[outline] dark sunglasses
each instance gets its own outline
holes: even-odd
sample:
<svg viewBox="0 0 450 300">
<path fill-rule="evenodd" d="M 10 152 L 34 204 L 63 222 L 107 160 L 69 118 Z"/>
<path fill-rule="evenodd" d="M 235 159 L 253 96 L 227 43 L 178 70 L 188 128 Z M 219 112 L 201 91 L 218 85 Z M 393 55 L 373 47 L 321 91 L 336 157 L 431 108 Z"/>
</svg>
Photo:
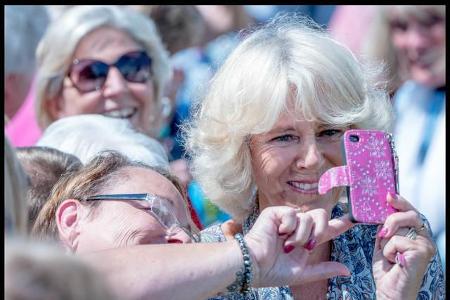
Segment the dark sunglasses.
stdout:
<svg viewBox="0 0 450 300">
<path fill-rule="evenodd" d="M 110 67 L 116 67 L 125 79 L 130 82 L 139 83 L 145 83 L 150 78 L 151 72 L 151 59 L 145 51 L 134 51 L 122 55 L 114 64 L 108 64 L 99 60 L 89 59 L 74 60 L 68 72 L 68 76 L 76 89 L 83 93 L 101 89 L 106 81 Z"/>
</svg>

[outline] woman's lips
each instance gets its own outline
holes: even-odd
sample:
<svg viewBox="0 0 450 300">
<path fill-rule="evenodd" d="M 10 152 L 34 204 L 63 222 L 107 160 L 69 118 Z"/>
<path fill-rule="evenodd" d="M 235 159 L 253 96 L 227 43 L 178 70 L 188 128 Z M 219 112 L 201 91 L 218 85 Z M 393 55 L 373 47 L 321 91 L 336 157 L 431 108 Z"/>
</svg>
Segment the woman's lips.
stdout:
<svg viewBox="0 0 450 300">
<path fill-rule="evenodd" d="M 127 108 L 125 108 L 108 111 L 103 113 L 104 116 L 112 117 L 115 118 L 128 119 L 134 116 L 137 112 L 137 108 L 129 107 Z"/>
<path fill-rule="evenodd" d="M 312 182 L 298 181 L 289 181 L 287 182 L 295 191 L 308 194 L 318 194 L 318 182 L 316 181 Z"/>
</svg>

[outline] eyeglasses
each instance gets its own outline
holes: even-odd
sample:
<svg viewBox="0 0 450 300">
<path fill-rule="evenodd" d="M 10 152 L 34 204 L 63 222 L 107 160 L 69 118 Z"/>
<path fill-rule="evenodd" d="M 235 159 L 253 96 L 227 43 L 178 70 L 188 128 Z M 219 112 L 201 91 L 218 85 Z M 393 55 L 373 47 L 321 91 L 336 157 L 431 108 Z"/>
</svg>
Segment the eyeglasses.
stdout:
<svg viewBox="0 0 450 300">
<path fill-rule="evenodd" d="M 199 237 L 193 233 L 179 222 L 175 214 L 170 209 L 167 205 L 171 201 L 160 196 L 148 193 L 144 193 L 140 194 L 119 194 L 99 195 L 91 196 L 85 199 L 87 201 L 95 201 L 99 200 L 103 201 L 107 200 L 116 201 L 128 200 L 139 201 L 144 201 L 150 204 L 148 207 L 142 207 L 150 214 L 167 230 L 167 235 L 172 236 L 178 234 L 181 230 L 189 236 L 191 240 L 195 242 L 199 241 Z"/>
<path fill-rule="evenodd" d="M 122 55 L 114 64 L 108 64 L 99 60 L 89 59 L 75 59 L 69 69 L 68 76 L 76 89 L 83 93 L 101 89 L 105 83 L 111 66 L 116 67 L 125 79 L 130 82 L 139 83 L 145 83 L 150 78 L 151 72 L 151 59 L 145 51 L 134 51 Z"/>
</svg>

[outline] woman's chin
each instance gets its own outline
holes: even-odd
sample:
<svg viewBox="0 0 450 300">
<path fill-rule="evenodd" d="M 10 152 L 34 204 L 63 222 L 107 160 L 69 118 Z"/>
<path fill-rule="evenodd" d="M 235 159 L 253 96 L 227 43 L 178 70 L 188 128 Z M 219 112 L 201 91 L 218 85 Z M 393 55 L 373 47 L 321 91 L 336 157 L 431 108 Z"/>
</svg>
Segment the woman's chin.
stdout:
<svg viewBox="0 0 450 300">
<path fill-rule="evenodd" d="M 412 79 L 421 84 L 428 87 L 433 88 L 443 86 L 445 85 L 445 75 L 440 75 L 439 72 L 431 69 L 425 69 L 416 67 L 411 69 L 411 75 Z"/>
</svg>

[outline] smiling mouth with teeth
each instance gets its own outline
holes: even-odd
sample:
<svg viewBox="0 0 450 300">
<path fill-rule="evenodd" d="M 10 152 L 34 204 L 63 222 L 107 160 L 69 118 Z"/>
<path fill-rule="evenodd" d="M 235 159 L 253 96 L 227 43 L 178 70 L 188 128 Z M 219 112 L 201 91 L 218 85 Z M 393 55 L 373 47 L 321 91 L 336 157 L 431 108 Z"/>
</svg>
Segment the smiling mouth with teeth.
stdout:
<svg viewBox="0 0 450 300">
<path fill-rule="evenodd" d="M 137 112 L 137 108 L 124 108 L 122 109 L 109 111 L 102 114 L 105 116 L 115 118 L 128 119 L 135 115 Z"/>
<path fill-rule="evenodd" d="M 307 183 L 294 181 L 289 181 L 288 184 L 292 187 L 298 192 L 309 194 L 317 194 L 318 192 L 318 182 L 311 183 Z"/>
</svg>

